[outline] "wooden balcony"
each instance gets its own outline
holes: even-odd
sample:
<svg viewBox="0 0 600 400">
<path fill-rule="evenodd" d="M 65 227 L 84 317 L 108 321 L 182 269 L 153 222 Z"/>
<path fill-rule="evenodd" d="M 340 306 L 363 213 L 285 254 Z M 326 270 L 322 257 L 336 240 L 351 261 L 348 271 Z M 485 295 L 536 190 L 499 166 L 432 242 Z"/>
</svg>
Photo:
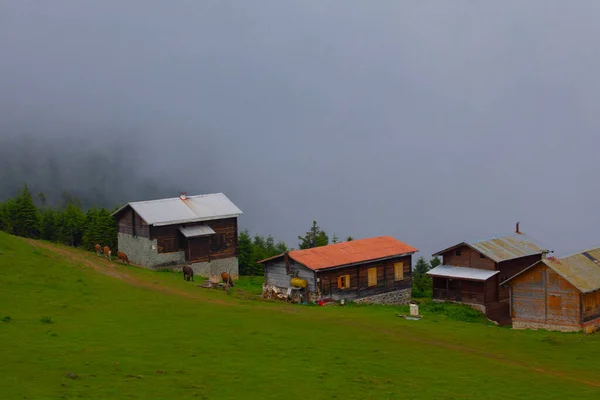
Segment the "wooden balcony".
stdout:
<svg viewBox="0 0 600 400">
<path fill-rule="evenodd" d="M 439 289 L 433 288 L 433 298 L 439 300 L 446 300 L 466 303 L 485 304 L 484 293 L 471 292 L 465 291 L 453 290 Z"/>
</svg>

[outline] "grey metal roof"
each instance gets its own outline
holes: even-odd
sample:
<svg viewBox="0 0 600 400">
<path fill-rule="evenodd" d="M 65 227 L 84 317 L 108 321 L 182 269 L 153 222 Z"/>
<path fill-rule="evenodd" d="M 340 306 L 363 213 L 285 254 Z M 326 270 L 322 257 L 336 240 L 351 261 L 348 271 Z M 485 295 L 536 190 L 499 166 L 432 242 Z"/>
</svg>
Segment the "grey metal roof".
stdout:
<svg viewBox="0 0 600 400">
<path fill-rule="evenodd" d="M 496 262 L 501 262 L 523 257 L 540 254 L 547 250 L 544 246 L 528 236 L 522 233 L 513 233 L 508 235 L 490 238 L 484 240 L 470 241 L 466 241 L 446 249 L 445 249 L 433 255 L 436 256 L 460 246 L 466 245 L 481 253 Z"/>
<path fill-rule="evenodd" d="M 588 250 L 557 259 L 553 257 L 544 259 L 509 279 L 505 283 L 511 281 L 518 276 L 537 265 L 541 262 L 553 270 L 583 293 L 589 293 L 600 289 L 600 247 Z"/>
<path fill-rule="evenodd" d="M 242 214 L 241 210 L 222 193 L 190 196 L 183 198 L 179 197 L 147 201 L 131 202 L 122 207 L 113 213 L 113 216 L 121 211 L 129 205 L 147 224 L 157 226 L 177 224 L 195 222 L 236 217 Z"/>
<path fill-rule="evenodd" d="M 428 275 L 442 277 L 480 281 L 485 281 L 492 277 L 501 271 L 496 271 L 479 269 L 464 267 L 451 266 L 447 265 L 441 265 L 434 268 L 427 272 Z"/>
<path fill-rule="evenodd" d="M 191 237 L 195 237 L 211 235 L 216 233 L 210 226 L 204 225 L 198 225 L 200 226 L 183 227 L 179 227 L 179 231 L 187 238 Z"/>
</svg>

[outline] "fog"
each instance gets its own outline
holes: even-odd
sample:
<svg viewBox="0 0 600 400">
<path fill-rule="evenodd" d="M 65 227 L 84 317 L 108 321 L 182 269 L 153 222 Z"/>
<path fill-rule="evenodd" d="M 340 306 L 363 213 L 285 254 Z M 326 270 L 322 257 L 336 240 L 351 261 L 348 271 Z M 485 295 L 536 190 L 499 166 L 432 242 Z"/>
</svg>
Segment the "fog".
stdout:
<svg viewBox="0 0 600 400">
<path fill-rule="evenodd" d="M 391 235 L 420 249 L 423 257 L 458 242 L 512 232 L 518 220 L 522 231 L 540 240 L 559 255 L 600 244 L 600 215 L 594 211 L 600 192 L 595 153 L 600 143 L 599 128 L 600 3 L 594 1 L 562 2 L 555 1 L 453 2 L 347 1 L 60 1 L 0 1 L 0 198 L 6 198 L 27 181 L 34 191 L 48 191 L 54 196 L 67 189 L 90 203 L 111 207 L 123 202 L 189 194 L 223 192 L 244 211 L 239 224 L 255 233 L 270 234 L 294 247 L 314 218 L 331 235 L 361 237 Z"/>
</svg>

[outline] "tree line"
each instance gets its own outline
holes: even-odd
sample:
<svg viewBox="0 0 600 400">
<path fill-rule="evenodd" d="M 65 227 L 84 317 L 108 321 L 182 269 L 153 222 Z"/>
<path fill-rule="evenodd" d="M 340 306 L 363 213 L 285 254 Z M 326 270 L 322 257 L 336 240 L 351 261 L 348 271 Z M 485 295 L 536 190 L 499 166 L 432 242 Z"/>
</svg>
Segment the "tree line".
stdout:
<svg viewBox="0 0 600 400">
<path fill-rule="evenodd" d="M 63 193 L 61 204 L 57 207 L 49 207 L 42 192 L 34 197 L 26 184 L 17 195 L 4 202 L 0 202 L 0 230 L 14 235 L 60 243 L 70 246 L 93 250 L 96 243 L 107 245 L 113 249 L 117 249 L 117 224 L 111 213 L 116 211 L 117 207 L 111 210 L 94 207 L 83 210 L 80 200 L 66 192 Z M 240 275 L 264 275 L 264 267 L 258 261 L 281 254 L 291 249 L 282 241 L 276 241 L 270 234 L 266 237 L 256 234 L 252 236 L 247 229 L 239 233 L 238 243 L 239 271 Z M 417 260 L 413 273 L 413 297 L 431 297 L 432 287 L 431 277 L 425 274 L 428 270 L 441 264 L 440 259 L 436 257 L 429 262 L 422 257 Z M 298 236 L 298 249 L 305 249 L 323 246 L 330 244 L 329 236 L 314 220 L 308 231 L 302 236 Z M 331 243 L 340 243 L 335 232 Z M 353 237 L 349 236 L 344 240 L 352 242 Z"/>
<path fill-rule="evenodd" d="M 84 209 L 80 200 L 66 191 L 62 195 L 62 200 L 55 208 L 49 205 L 44 194 L 40 192 L 34 196 L 26 184 L 16 196 L 0 203 L 0 230 L 14 235 L 36 239 L 40 239 L 93 251 L 95 244 L 107 245 L 112 249 L 117 249 L 117 224 L 111 214 L 119 208 L 110 209 L 95 207 Z M 241 275 L 264 275 L 264 268 L 258 261 L 280 254 L 291 249 L 282 241 L 275 241 L 271 234 L 266 237 L 256 234 L 252 236 L 247 229 L 239 233 L 239 267 Z M 299 249 L 305 249 L 329 244 L 329 237 L 314 221 L 308 232 L 303 236 L 299 236 Z M 334 233 L 333 243 L 340 242 Z M 346 240 L 353 240 L 350 236 Z"/>
</svg>

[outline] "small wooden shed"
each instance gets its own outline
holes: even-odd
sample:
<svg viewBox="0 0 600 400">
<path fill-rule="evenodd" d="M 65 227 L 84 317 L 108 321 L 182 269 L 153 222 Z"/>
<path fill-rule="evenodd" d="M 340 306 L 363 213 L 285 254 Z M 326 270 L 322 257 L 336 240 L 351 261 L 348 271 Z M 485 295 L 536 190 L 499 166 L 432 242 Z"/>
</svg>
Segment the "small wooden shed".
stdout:
<svg viewBox="0 0 600 400">
<path fill-rule="evenodd" d="M 541 260 L 503 283 L 510 291 L 510 310 L 514 329 L 540 329 L 564 331 L 578 331 L 582 330 L 588 333 L 600 330 L 600 247 L 558 259 L 551 257 Z"/>
</svg>

